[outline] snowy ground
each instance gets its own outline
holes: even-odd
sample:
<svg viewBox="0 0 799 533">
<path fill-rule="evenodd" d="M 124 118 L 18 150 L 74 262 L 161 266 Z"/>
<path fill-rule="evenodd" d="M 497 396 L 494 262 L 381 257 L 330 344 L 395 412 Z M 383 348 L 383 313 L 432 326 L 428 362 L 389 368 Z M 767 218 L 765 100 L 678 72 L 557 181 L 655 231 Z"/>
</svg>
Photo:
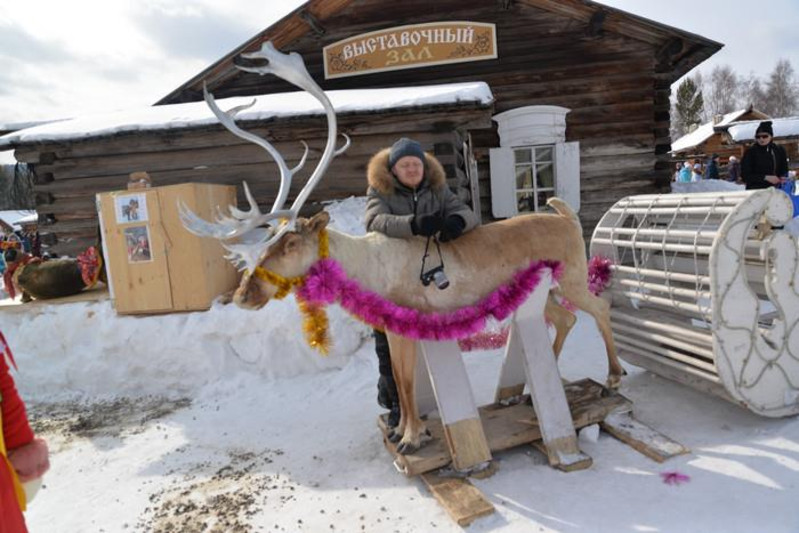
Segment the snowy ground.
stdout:
<svg viewBox="0 0 799 533">
<path fill-rule="evenodd" d="M 21 371 L 15 377 L 28 404 L 35 429 L 51 443 L 53 467 L 26 517 L 32 532 L 213 531 L 342 531 L 415 532 L 460 531 L 417 479 L 407 479 L 395 470 L 376 427 L 376 361 L 367 329 L 334 307 L 330 313 L 335 350 L 325 359 L 303 345 L 296 305 L 286 299 L 255 313 L 217 304 L 209 312 L 157 317 L 117 317 L 108 302 L 46 306 L 23 311 L 0 310 L 0 325 L 15 353 Z M 608 436 L 581 435 L 581 448 L 595 460 L 589 470 L 564 474 L 549 467 L 543 455 L 526 447 L 497 455 L 498 473 L 473 483 L 494 503 L 498 512 L 471 525 L 469 531 L 526 532 L 799 532 L 799 419 L 763 419 L 722 400 L 707 396 L 626 365 L 629 372 L 620 391 L 634 401 L 636 417 L 692 449 L 692 453 L 660 465 Z M 606 369 L 603 345 L 589 316 L 581 315 L 561 358 L 561 373 L 568 379 L 591 377 L 602 382 Z M 497 350 L 466 353 L 466 362 L 479 404 L 492 401 L 501 355 Z M 677 471 L 691 478 L 680 485 L 665 485 L 659 473 Z M 352 226 L 339 214 L 339 226 Z"/>
</svg>

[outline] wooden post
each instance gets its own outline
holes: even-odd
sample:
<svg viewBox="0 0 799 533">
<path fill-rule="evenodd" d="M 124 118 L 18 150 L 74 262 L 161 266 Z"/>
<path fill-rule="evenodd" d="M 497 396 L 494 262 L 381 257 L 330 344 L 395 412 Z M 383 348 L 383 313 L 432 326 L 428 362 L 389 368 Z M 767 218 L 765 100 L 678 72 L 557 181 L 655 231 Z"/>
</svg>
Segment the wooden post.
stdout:
<svg viewBox="0 0 799 533">
<path fill-rule="evenodd" d="M 518 328 L 510 328 L 498 384 L 495 396 L 495 402 L 500 403 L 504 401 L 523 394 L 525 385 L 525 374 L 524 353 L 521 339 L 518 333 Z"/>
<path fill-rule="evenodd" d="M 417 363 L 415 366 L 415 389 L 417 409 L 420 416 L 424 416 L 436 410 L 437 404 L 435 395 L 428 370 L 426 365 L 422 365 Z M 421 353 L 421 346 L 417 345 L 417 353 Z"/>
<path fill-rule="evenodd" d="M 516 312 L 512 321 L 508 347 L 506 354 L 510 356 L 514 355 L 513 339 L 518 338 L 521 343 L 524 355 L 523 360 L 525 373 L 535 411 L 550 464 L 562 470 L 575 470 L 589 467 L 592 462 L 591 458 L 581 452 L 578 447 L 577 438 L 562 382 L 544 318 L 544 308 L 550 287 L 548 280 L 542 279 L 538 286 L 528 299 Z"/>
<path fill-rule="evenodd" d="M 491 454 L 476 405 L 458 344 L 453 341 L 420 341 L 420 352 L 425 360 L 442 423 L 447 444 L 455 469 L 465 471 L 491 460 Z"/>
</svg>

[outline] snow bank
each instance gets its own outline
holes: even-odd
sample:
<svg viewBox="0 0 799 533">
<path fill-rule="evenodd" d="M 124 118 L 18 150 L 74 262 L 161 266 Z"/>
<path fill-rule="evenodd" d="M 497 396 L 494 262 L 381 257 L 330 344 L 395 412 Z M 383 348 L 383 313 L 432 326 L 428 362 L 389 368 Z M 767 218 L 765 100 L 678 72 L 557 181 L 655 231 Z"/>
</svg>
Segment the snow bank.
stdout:
<svg viewBox="0 0 799 533">
<path fill-rule="evenodd" d="M 739 184 L 723 180 L 701 180 L 697 182 L 671 182 L 671 192 L 680 194 L 687 193 L 718 192 L 744 190 L 745 188 L 744 184 Z"/>
<path fill-rule="evenodd" d="M 196 391 L 202 386 L 241 373 L 254 374 L 271 380 L 343 367 L 371 334 L 371 329 L 349 316 L 337 306 L 327 308 L 333 345 L 330 356 L 324 357 L 306 344 L 302 329 L 302 317 L 291 295 L 284 300 L 271 302 L 261 310 L 251 311 L 216 303 L 206 312 L 185 313 L 149 316 L 118 316 L 109 301 L 28 307 L 0 313 L 0 325 L 14 351 L 25 379 L 19 380 L 24 394 L 34 400 L 79 396 L 84 397 L 162 395 L 182 396 Z M 362 218 L 366 198 L 351 198 L 327 205 L 332 227 L 353 234 L 364 234 Z"/>
</svg>

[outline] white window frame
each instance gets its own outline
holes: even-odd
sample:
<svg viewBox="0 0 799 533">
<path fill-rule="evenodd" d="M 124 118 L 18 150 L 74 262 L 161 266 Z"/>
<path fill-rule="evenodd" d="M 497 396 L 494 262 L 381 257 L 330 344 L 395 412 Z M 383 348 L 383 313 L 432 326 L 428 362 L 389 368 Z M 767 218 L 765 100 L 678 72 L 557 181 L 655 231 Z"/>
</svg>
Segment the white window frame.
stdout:
<svg viewBox="0 0 799 533">
<path fill-rule="evenodd" d="M 514 186 L 517 208 L 517 212 L 530 212 L 528 211 L 519 211 L 519 194 L 528 192 L 533 194 L 533 212 L 537 212 L 546 206 L 539 205 L 539 193 L 544 192 L 552 192 L 550 196 L 554 196 L 557 189 L 557 179 L 555 158 L 556 144 L 543 144 L 545 145 L 521 146 L 512 148 L 514 157 Z M 552 170 L 552 178 L 553 182 L 551 187 L 538 187 L 538 176 L 539 162 L 536 156 L 539 149 L 546 149 L 550 148 L 550 160 L 541 162 L 542 164 L 547 162 Z M 531 188 L 518 188 L 518 175 L 519 169 L 527 169 L 528 167 L 531 171 Z M 530 155 L 530 162 L 518 162 L 516 158 L 516 153 L 523 150 L 528 151 Z"/>
<path fill-rule="evenodd" d="M 580 206 L 580 161 L 579 142 L 565 142 L 566 114 L 571 110 L 555 106 L 525 106 L 500 113 L 493 118 L 498 124 L 501 147 L 490 149 L 492 212 L 495 218 L 506 218 L 519 215 L 517 194 L 521 192 L 532 192 L 534 196 L 533 206 L 537 212 L 545 207 L 538 202 L 538 192 L 550 192 L 566 201 L 574 211 L 578 213 Z M 553 186 L 544 188 L 538 186 L 538 168 L 535 157 L 536 149 L 552 147 Z M 517 189 L 517 169 L 526 167 L 532 168 L 532 190 L 527 188 Z M 516 163 L 516 150 L 530 150 L 530 163 Z"/>
</svg>

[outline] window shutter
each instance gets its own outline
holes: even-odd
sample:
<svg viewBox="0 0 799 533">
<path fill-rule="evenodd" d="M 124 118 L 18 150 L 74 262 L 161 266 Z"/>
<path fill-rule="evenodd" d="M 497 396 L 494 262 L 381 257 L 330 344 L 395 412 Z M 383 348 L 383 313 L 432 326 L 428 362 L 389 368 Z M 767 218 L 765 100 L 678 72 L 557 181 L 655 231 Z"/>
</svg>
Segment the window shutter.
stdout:
<svg viewBox="0 0 799 533">
<path fill-rule="evenodd" d="M 580 157 L 579 142 L 569 142 L 555 144 L 555 194 L 566 202 L 575 212 L 579 212 L 580 206 Z M 493 175 L 493 165 L 492 167 L 492 177 Z"/>
<path fill-rule="evenodd" d="M 495 218 L 508 218 L 517 215 L 515 184 L 514 154 L 512 148 L 492 148 L 490 152 L 490 175 L 492 206 L 492 213 Z"/>
</svg>

